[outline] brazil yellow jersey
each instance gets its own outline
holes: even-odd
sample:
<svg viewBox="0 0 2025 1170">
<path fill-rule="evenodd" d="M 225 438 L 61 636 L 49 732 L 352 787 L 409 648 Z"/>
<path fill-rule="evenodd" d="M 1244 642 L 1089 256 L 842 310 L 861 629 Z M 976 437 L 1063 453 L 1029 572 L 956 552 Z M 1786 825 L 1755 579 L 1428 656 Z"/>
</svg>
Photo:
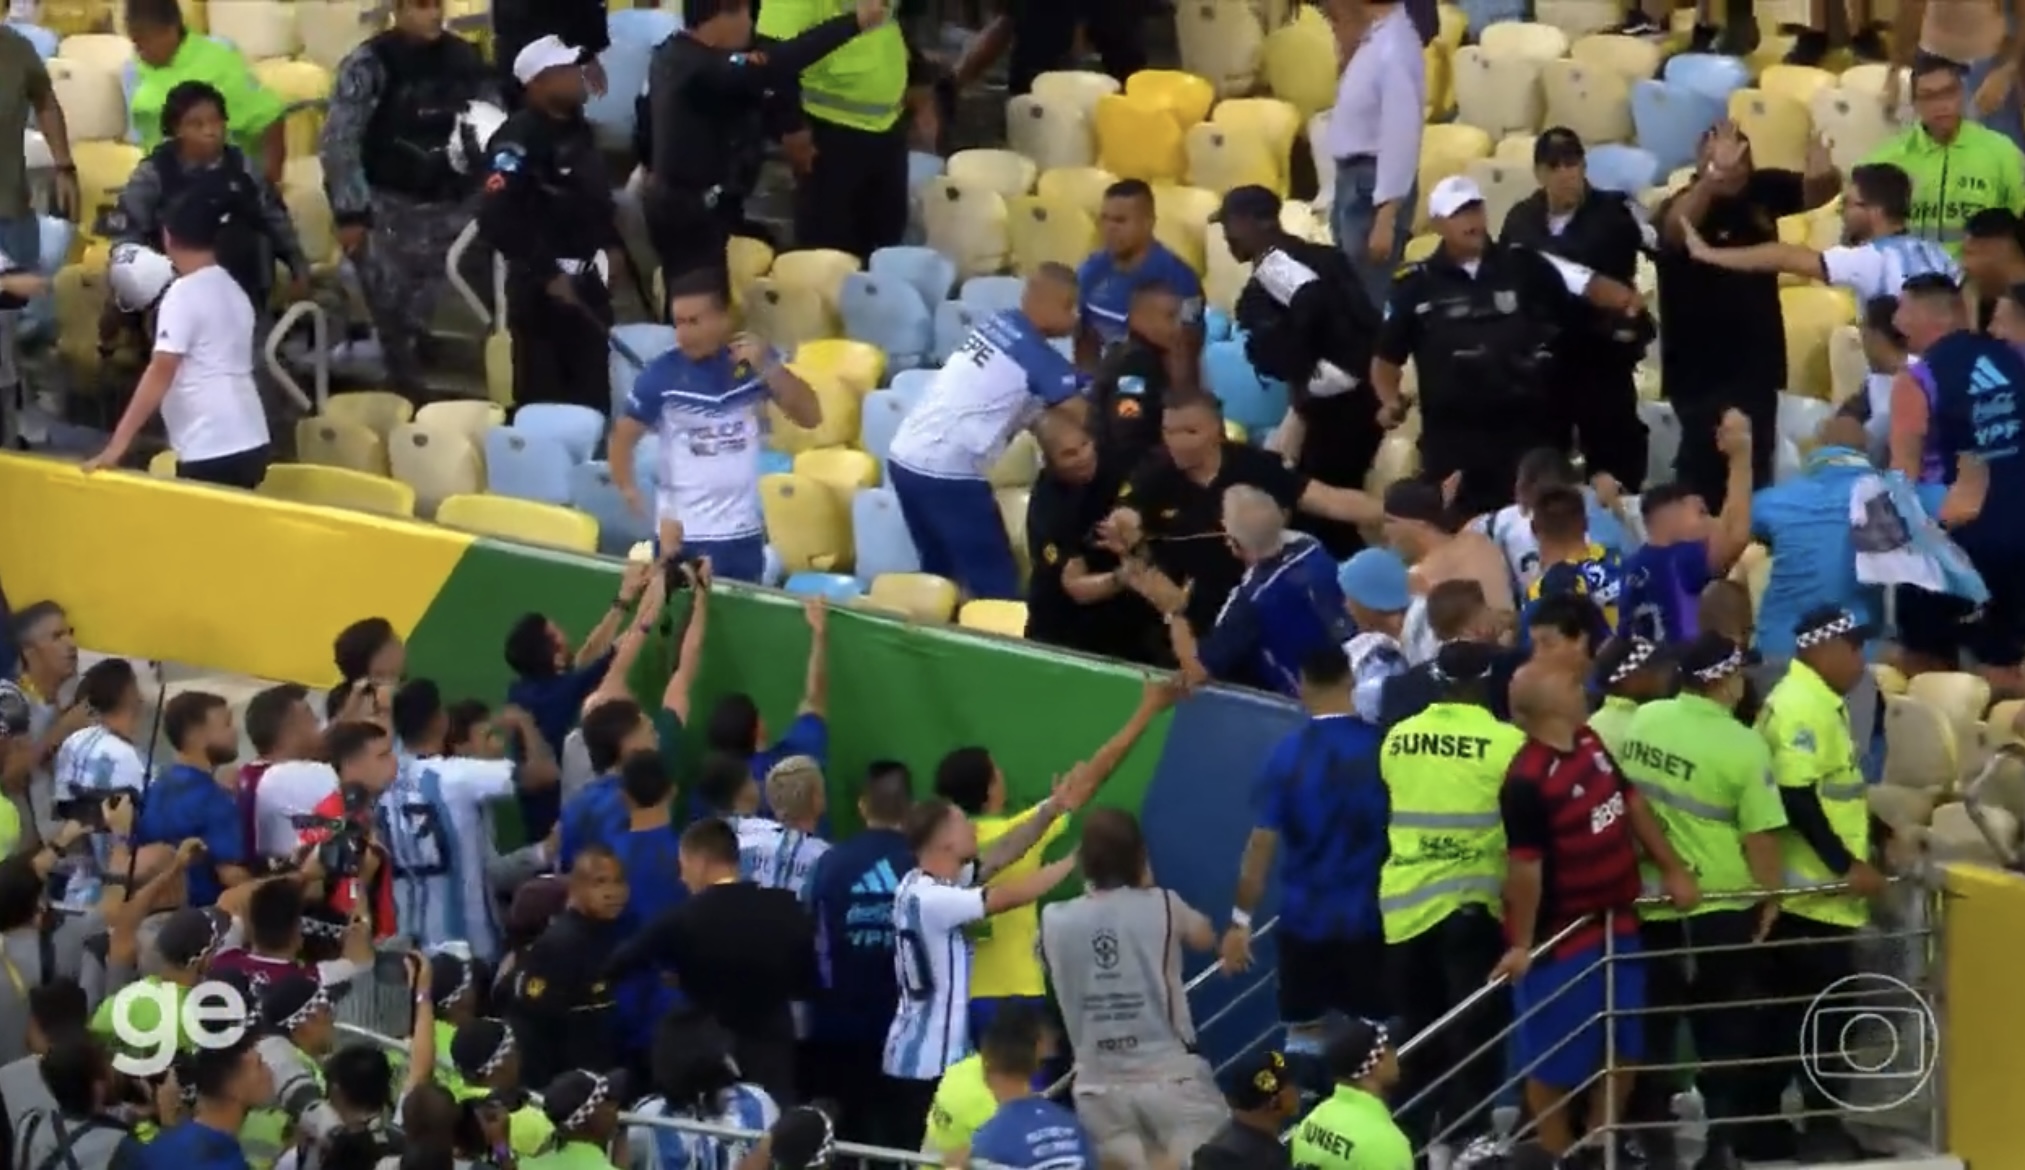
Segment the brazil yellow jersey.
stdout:
<svg viewBox="0 0 2025 1170">
<path fill-rule="evenodd" d="M 970 993 L 972 998 L 1039 997 L 1045 995 L 1044 977 L 1037 954 L 1039 907 L 1029 905 L 1002 912 L 981 922 L 972 933 L 974 940 Z M 1069 820 L 1058 817 L 1033 848 L 992 877 L 992 884 L 1015 880 L 1039 870 L 1047 847 L 1067 829 Z M 976 828 L 980 850 L 1034 814 L 1034 809 L 1009 817 L 977 817 Z"/>
</svg>

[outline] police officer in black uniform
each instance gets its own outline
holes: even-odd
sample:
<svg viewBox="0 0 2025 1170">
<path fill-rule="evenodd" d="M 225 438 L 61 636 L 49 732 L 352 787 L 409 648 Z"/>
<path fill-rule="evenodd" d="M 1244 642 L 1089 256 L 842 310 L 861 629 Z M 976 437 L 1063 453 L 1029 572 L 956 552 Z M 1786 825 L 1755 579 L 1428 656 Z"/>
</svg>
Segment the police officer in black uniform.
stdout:
<svg viewBox="0 0 2025 1170">
<path fill-rule="evenodd" d="M 588 92 L 578 50 L 548 36 L 522 49 L 513 65 L 526 103 L 493 136 L 478 217 L 482 238 L 507 261 L 507 325 L 512 337 L 513 392 L 516 403 L 571 402 L 608 412 L 610 404 L 606 338 L 613 321 L 611 282 L 622 252 L 611 185 L 584 108 Z"/>
<path fill-rule="evenodd" d="M 1499 238 L 1502 245 L 1523 245 L 1584 266 L 1628 286 L 1635 283 L 1638 258 L 1644 246 L 1643 230 L 1623 193 L 1595 189 L 1586 179 L 1586 151 L 1578 135 L 1563 126 L 1544 131 L 1534 142 L 1534 167 L 1542 188 L 1510 209 Z M 1625 324 L 1621 314 L 1597 309 L 1574 313 L 1556 367 L 1557 397 L 1564 407 L 1564 436 L 1572 431 L 1590 477 L 1607 473 L 1631 493 L 1641 490 L 1646 468 L 1647 433 L 1638 415 L 1634 370 L 1644 350 L 1619 340 Z"/>
<path fill-rule="evenodd" d="M 802 71 L 885 19 L 886 0 L 858 0 L 855 9 L 812 27 L 793 39 L 752 52 L 753 12 L 751 0 L 684 0 L 684 29 L 658 46 L 652 61 L 646 101 L 649 180 L 643 203 L 648 230 L 666 281 L 696 269 L 725 270 L 725 248 L 732 234 L 757 234 L 746 224 L 744 204 L 756 180 L 768 135 L 762 108 L 775 86 L 792 85 Z"/>
<path fill-rule="evenodd" d="M 1554 348 L 1578 296 L 1624 319 L 1627 345 L 1653 328 L 1636 291 L 1628 285 L 1531 249 L 1490 242 L 1481 191 L 1473 181 L 1457 175 L 1439 182 L 1429 196 L 1429 211 L 1442 242 L 1433 256 L 1397 277 L 1371 365 L 1372 381 L 1382 405 L 1381 419 L 1389 428 L 1401 422 L 1407 405 L 1401 393 L 1402 366 L 1410 357 L 1418 365 L 1422 419 L 1419 446 L 1423 475 L 1437 482 L 1461 473 L 1453 508 L 1464 516 L 1491 511 L 1510 502 L 1522 453 L 1557 440 L 1551 370 Z"/>
<path fill-rule="evenodd" d="M 1184 309 L 1187 298 L 1172 286 L 1157 279 L 1135 286 L 1128 302 L 1125 339 L 1105 353 L 1092 376 L 1090 392 L 1093 419 L 1105 463 L 1122 479 L 1162 446 L 1163 400 L 1172 389 L 1191 390 L 1198 388 L 1198 345 Z"/>
<path fill-rule="evenodd" d="M 1383 436 L 1373 392 L 1364 384 L 1381 318 L 1341 249 L 1296 238 L 1279 227 L 1280 199 L 1265 187 L 1235 187 L 1225 197 L 1219 217 L 1233 258 L 1255 266 L 1235 305 L 1234 320 L 1246 333 L 1245 354 L 1259 373 L 1282 381 L 1290 388 L 1289 428 L 1276 444 L 1302 474 L 1325 484 L 1356 489 L 1363 485 Z M 1364 546 L 1355 525 L 1301 516 L 1295 525 L 1318 538 L 1336 560 L 1346 559 Z"/>
<path fill-rule="evenodd" d="M 573 1068 L 609 1069 L 619 1066 L 617 999 L 603 972 L 620 938 L 616 920 L 627 898 L 626 877 L 618 857 L 607 847 L 591 844 L 576 855 L 568 879 L 567 904 L 522 955 L 511 980 L 506 1015 L 524 1046 L 522 1083 L 541 1083 Z"/>
</svg>

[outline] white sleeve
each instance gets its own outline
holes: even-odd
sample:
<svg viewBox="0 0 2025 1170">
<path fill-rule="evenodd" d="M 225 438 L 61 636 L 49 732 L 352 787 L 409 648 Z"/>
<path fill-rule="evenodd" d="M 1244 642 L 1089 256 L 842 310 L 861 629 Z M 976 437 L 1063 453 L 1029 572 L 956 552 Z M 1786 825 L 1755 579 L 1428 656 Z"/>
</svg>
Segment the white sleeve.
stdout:
<svg viewBox="0 0 2025 1170">
<path fill-rule="evenodd" d="M 924 930 L 940 933 L 951 932 L 985 917 L 985 890 L 977 887 L 966 888 L 923 882 L 913 891 L 918 903 Z"/>
<path fill-rule="evenodd" d="M 178 282 L 172 285 L 160 304 L 157 315 L 154 349 L 158 352 L 176 355 L 186 355 L 191 352 L 195 344 L 202 316 L 197 306 L 187 294 L 188 284 Z"/>
<path fill-rule="evenodd" d="M 1586 266 L 1565 260 L 1543 251 L 1538 254 L 1550 264 L 1560 276 L 1570 295 L 1580 296 L 1584 294 L 1595 275 L 1594 270 Z"/>
<path fill-rule="evenodd" d="M 451 800 L 477 805 L 507 798 L 515 794 L 514 782 L 515 766 L 511 760 L 486 760 L 457 757 L 438 761 L 439 778 Z"/>
<path fill-rule="evenodd" d="M 1829 284 L 1850 289 L 1864 297 L 1881 294 L 1884 281 L 1884 261 L 1882 253 L 1871 247 L 1834 246 L 1821 253 L 1822 270 Z"/>
<path fill-rule="evenodd" d="M 115 744 L 115 749 L 107 754 L 114 765 L 107 788 L 111 790 L 132 790 L 137 791 L 146 787 L 147 779 L 145 766 L 139 754 L 132 748 L 121 742 Z"/>
</svg>

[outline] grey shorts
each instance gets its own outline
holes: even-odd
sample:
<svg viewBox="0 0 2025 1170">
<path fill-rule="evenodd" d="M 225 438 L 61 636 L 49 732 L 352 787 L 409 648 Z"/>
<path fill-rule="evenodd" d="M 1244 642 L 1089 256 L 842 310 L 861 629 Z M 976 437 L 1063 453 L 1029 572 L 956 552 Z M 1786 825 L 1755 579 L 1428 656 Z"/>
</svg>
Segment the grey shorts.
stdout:
<svg viewBox="0 0 2025 1170">
<path fill-rule="evenodd" d="M 1076 1114 L 1094 1142 L 1105 1170 L 1147 1170 L 1151 1167 L 1185 1165 L 1195 1150 L 1207 1141 L 1229 1118 L 1229 1111 L 1207 1062 L 1194 1058 L 1195 1068 L 1178 1071 L 1171 1079 L 1089 1086 L 1079 1081 L 1074 1092 Z"/>
</svg>

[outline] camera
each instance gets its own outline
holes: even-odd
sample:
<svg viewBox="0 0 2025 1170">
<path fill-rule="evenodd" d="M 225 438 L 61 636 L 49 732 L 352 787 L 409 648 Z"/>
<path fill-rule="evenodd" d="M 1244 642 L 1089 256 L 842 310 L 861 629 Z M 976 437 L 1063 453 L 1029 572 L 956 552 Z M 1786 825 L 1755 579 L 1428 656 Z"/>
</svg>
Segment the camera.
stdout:
<svg viewBox="0 0 2025 1170">
<path fill-rule="evenodd" d="M 310 815 L 293 817 L 291 822 L 299 831 L 324 833 L 324 839 L 318 842 L 313 855 L 325 875 L 334 878 L 354 878 L 361 874 L 370 836 L 373 795 L 361 785 L 347 785 L 342 788 L 343 815 L 336 817 Z"/>
<path fill-rule="evenodd" d="M 688 588 L 699 579 L 702 573 L 702 563 L 699 557 L 678 556 L 664 561 L 664 571 L 667 575 L 667 592 L 671 593 Z"/>
<path fill-rule="evenodd" d="M 58 820 L 74 822 L 93 832 L 103 831 L 108 828 L 106 808 L 114 799 L 125 798 L 131 803 L 138 803 L 139 793 L 129 787 L 109 790 L 91 792 L 54 802 L 53 810 Z"/>
</svg>

